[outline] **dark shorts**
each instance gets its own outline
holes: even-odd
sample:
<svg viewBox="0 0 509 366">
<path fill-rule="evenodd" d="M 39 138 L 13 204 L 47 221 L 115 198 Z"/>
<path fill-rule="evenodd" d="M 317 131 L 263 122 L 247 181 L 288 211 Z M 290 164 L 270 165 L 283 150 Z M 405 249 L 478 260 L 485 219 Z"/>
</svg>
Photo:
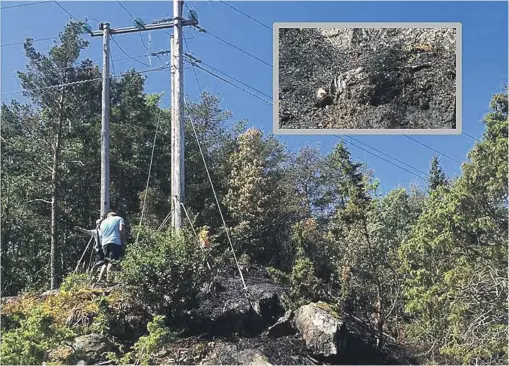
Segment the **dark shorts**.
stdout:
<svg viewBox="0 0 509 366">
<path fill-rule="evenodd" d="M 122 251 L 122 246 L 116 244 L 110 243 L 103 246 L 103 249 L 106 262 L 112 262 L 119 261 Z"/>
</svg>

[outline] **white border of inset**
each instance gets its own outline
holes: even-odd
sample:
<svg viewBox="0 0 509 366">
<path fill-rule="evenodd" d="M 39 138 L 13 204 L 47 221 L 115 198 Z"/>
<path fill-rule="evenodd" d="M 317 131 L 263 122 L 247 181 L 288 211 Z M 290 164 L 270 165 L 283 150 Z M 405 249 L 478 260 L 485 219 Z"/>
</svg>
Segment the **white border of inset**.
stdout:
<svg viewBox="0 0 509 366">
<path fill-rule="evenodd" d="M 356 135 L 458 135 L 462 134 L 462 24 L 459 22 L 274 22 L 273 28 L 273 133 L 279 135 L 331 135 L 335 134 Z M 324 129 L 279 129 L 279 28 L 456 28 L 456 129 Z"/>
</svg>

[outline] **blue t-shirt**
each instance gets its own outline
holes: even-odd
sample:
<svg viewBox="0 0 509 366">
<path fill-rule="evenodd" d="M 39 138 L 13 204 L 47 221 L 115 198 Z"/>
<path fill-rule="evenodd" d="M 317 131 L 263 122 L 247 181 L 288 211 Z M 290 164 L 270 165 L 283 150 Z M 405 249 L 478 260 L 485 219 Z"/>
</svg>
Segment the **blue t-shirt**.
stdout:
<svg viewBox="0 0 509 366">
<path fill-rule="evenodd" d="M 102 244 L 103 246 L 111 243 L 121 245 L 120 229 L 120 225 L 124 225 L 124 221 L 122 217 L 117 216 L 109 217 L 102 221 L 100 228 L 102 235 Z"/>
</svg>

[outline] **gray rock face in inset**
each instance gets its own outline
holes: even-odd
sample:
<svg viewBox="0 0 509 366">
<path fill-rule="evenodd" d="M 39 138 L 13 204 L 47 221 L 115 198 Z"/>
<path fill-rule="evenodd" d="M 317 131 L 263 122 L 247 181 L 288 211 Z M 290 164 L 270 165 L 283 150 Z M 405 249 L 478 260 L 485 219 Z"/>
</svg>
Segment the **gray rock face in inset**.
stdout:
<svg viewBox="0 0 509 366">
<path fill-rule="evenodd" d="M 441 28 L 319 29 L 289 29 L 280 29 L 279 40 L 279 127 L 286 129 L 313 129 L 317 128 L 376 129 L 452 129 L 456 127 L 456 31 L 450 28 Z M 316 93 L 321 88 L 327 89 L 334 101 L 332 105 L 316 104 Z"/>
<path fill-rule="evenodd" d="M 307 347 L 314 355 L 322 357 L 338 357 L 345 346 L 346 334 L 346 327 L 341 319 L 336 316 L 324 303 L 313 303 L 300 307 L 295 313 L 295 325 L 305 341 Z"/>
</svg>

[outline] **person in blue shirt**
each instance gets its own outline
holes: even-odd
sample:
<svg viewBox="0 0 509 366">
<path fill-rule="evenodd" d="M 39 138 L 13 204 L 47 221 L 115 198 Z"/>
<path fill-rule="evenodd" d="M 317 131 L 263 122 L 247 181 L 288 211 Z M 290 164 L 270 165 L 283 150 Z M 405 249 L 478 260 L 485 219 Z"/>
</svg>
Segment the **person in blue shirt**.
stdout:
<svg viewBox="0 0 509 366">
<path fill-rule="evenodd" d="M 125 224 L 123 218 L 119 216 L 114 212 L 109 212 L 106 219 L 101 222 L 100 227 L 102 246 L 105 257 L 105 261 L 102 267 L 99 275 L 98 282 L 101 281 L 104 273 L 106 270 L 106 282 L 109 282 L 109 276 L 112 266 L 116 264 L 119 260 L 122 252 L 122 247 L 126 242 Z"/>
</svg>

